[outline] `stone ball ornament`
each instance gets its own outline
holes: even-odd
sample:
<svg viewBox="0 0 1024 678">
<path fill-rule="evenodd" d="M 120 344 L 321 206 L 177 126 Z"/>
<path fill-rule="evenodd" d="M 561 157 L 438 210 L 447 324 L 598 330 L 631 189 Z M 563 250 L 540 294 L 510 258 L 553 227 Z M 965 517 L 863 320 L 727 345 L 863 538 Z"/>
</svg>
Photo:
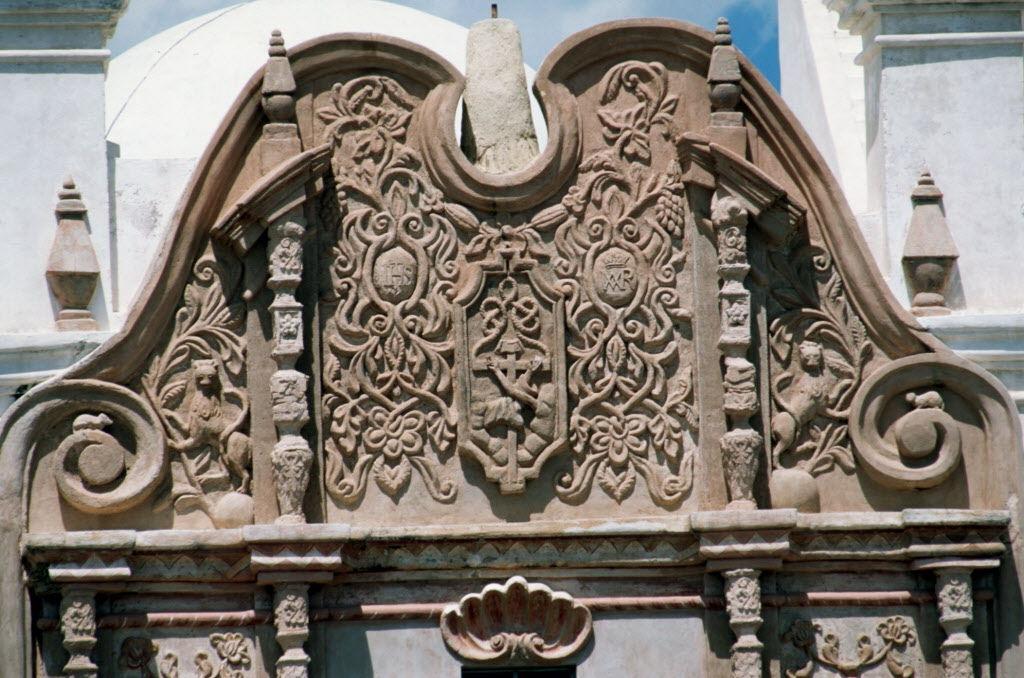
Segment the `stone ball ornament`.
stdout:
<svg viewBox="0 0 1024 678">
<path fill-rule="evenodd" d="M 37 436 L 45 429 L 62 428 L 70 421 L 70 432 L 57 447 L 54 453 L 55 482 L 62 498 L 75 508 L 87 513 L 108 514 L 122 512 L 136 506 L 150 496 L 162 480 L 167 460 L 166 445 L 158 418 L 151 408 L 135 394 L 121 386 L 93 380 L 77 380 L 57 383 L 50 387 L 55 393 L 46 406 L 47 412 L 37 420 Z M 125 433 L 115 437 L 114 430 Z"/>
<path fill-rule="evenodd" d="M 960 465 L 963 458 L 962 423 L 946 410 L 948 396 L 955 396 L 971 404 L 988 384 L 975 371 L 959 363 L 944 361 L 934 356 L 920 355 L 895 361 L 871 375 L 858 391 L 851 405 L 850 431 L 859 465 L 879 484 L 894 489 L 924 489 L 934 487 L 946 481 Z M 893 419 L 893 411 L 900 413 Z"/>
</svg>

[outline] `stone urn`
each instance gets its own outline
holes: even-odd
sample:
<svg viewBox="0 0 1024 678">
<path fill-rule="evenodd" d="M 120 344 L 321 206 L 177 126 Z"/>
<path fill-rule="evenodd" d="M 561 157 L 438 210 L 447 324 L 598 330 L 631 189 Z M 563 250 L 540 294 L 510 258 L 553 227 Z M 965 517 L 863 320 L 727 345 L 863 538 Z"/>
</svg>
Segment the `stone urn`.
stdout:
<svg viewBox="0 0 1024 678">
<path fill-rule="evenodd" d="M 816 479 L 807 471 L 800 468 L 778 468 L 772 472 L 769 484 L 772 508 L 796 508 L 799 512 L 810 513 L 820 512 L 820 498 Z"/>
</svg>

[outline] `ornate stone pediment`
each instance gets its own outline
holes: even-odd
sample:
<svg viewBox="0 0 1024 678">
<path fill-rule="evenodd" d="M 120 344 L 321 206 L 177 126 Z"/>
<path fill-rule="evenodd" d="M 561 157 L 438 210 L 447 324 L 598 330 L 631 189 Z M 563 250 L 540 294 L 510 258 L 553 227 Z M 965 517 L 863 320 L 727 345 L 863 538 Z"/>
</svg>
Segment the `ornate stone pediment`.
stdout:
<svg viewBox="0 0 1024 678">
<path fill-rule="evenodd" d="M 331 36 L 301 46 L 287 56 L 277 35 L 268 67 L 242 92 L 196 173 L 151 279 L 122 331 L 98 352 L 22 398 L 0 423 L 0 510 L 12 517 L 0 541 L 15 573 L 21 535 L 113 530 L 150 531 L 166 551 L 183 529 L 220 535 L 231 549 L 274 543 L 232 569 L 328 571 L 362 563 L 337 544 L 393 538 L 440 526 L 466 536 L 495 523 L 548 526 L 563 538 L 586 524 L 627 524 L 634 541 L 547 546 L 525 526 L 522 561 L 545 565 L 663 561 L 675 565 L 738 557 L 803 557 L 778 527 L 701 528 L 700 544 L 647 544 L 656 521 L 712 511 L 780 508 L 829 513 L 945 509 L 1002 510 L 1014 489 L 1021 435 L 1005 391 L 992 377 L 952 354 L 895 305 L 877 273 L 834 179 L 778 97 L 723 37 L 670 21 L 628 21 L 593 28 L 562 43 L 539 70 L 536 88 L 547 117 L 549 145 L 531 165 L 515 174 L 489 175 L 469 164 L 454 140 L 454 116 L 464 80 L 451 65 L 414 45 L 378 36 Z M 431 553 L 421 544 L 363 556 L 366 568 L 471 564 L 492 556 L 453 550 Z M 20 580 L 4 579 L 3 620 L 20 624 Z M 758 609 L 744 635 L 752 670 L 759 670 Z M 839 558 L 844 547 L 831 541 L 813 554 Z M 331 538 L 329 549 L 303 542 Z"/>
</svg>

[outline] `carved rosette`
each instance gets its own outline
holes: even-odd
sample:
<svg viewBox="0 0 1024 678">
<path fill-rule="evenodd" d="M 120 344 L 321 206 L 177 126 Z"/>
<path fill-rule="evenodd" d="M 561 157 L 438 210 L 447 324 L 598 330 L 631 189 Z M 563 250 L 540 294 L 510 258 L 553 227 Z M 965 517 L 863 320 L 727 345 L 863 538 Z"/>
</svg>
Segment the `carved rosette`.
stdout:
<svg viewBox="0 0 1024 678">
<path fill-rule="evenodd" d="M 760 461 L 763 438 L 750 424 L 750 418 L 759 411 L 755 367 L 747 358 L 751 342 L 751 312 L 750 293 L 743 284 L 750 270 L 747 251 L 747 230 L 748 213 L 734 197 L 723 195 L 716 199 L 712 212 L 712 220 L 717 235 L 718 271 L 722 284 L 719 292 L 721 333 L 719 343 L 723 356 L 724 407 L 730 427 L 721 440 L 723 463 L 730 498 L 729 509 L 756 509 L 753 487 Z"/>
<path fill-rule="evenodd" d="M 87 589 L 66 589 L 63 593 L 61 601 L 60 620 L 63 637 L 63 646 L 69 654 L 69 658 L 64 667 L 65 675 L 87 678 L 95 678 L 98 670 L 90 656 L 93 649 L 97 642 L 96 625 L 95 592 Z"/>
<path fill-rule="evenodd" d="M 394 79 L 367 75 L 333 87 L 330 105 L 317 109 L 333 147 L 332 165 L 336 192 L 324 212 L 324 265 L 323 392 L 327 490 L 337 501 L 350 506 L 360 502 L 371 479 L 382 492 L 396 501 L 408 489 L 414 470 L 435 501 L 452 502 L 458 489 L 444 463 L 454 446 L 456 418 L 451 403 L 453 393 L 452 358 L 454 347 L 452 309 L 458 276 L 457 241 L 452 219 L 475 222 L 468 210 L 445 202 L 423 172 L 419 154 L 404 142 L 416 103 Z"/>
<path fill-rule="evenodd" d="M 972 570 L 956 568 L 944 568 L 936 571 L 936 587 L 939 612 L 939 622 L 947 636 L 941 646 L 941 652 L 944 675 L 948 678 L 970 678 L 974 677 L 973 662 L 973 652 L 974 642 L 966 631 L 973 621 Z"/>
<path fill-rule="evenodd" d="M 754 569 L 744 568 L 724 572 L 726 604 L 730 625 L 737 639 L 731 649 L 732 678 L 761 678 L 763 644 L 757 639 L 757 632 L 763 622 L 761 615 L 761 590 L 759 578 L 760 572 Z"/>
<path fill-rule="evenodd" d="M 303 501 L 308 485 L 313 453 L 300 431 L 309 419 L 306 397 L 308 378 L 294 367 L 303 350 L 303 329 L 302 306 L 295 297 L 295 292 L 302 279 L 302 243 L 306 227 L 293 215 L 272 225 L 270 229 L 269 254 L 270 275 L 267 285 L 275 293 L 270 308 L 273 318 L 274 339 L 272 355 L 279 369 L 272 375 L 270 385 L 273 416 L 278 438 L 271 455 L 280 515 L 275 522 L 291 524 L 304 523 Z"/>
<path fill-rule="evenodd" d="M 283 651 L 277 662 L 277 675 L 281 678 L 307 678 L 310 659 L 303 646 L 309 635 L 309 618 L 308 585 L 299 583 L 285 583 L 276 585 L 274 595 L 274 617 L 277 641 Z"/>
<path fill-rule="evenodd" d="M 463 659 L 484 663 L 541 664 L 558 662 L 570 657 L 583 648 L 592 635 L 592 619 L 590 611 L 566 593 L 553 591 L 543 584 L 527 582 L 523 577 L 515 576 L 503 584 L 489 584 L 479 593 L 466 595 L 456 604 L 449 604 L 442 613 L 440 623 L 443 638 L 449 649 Z"/>
<path fill-rule="evenodd" d="M 694 452 L 698 427 L 692 380 L 693 351 L 690 311 L 686 302 L 692 293 L 685 274 L 690 233 L 686 225 L 687 204 L 679 162 L 658 157 L 661 143 L 673 136 L 677 97 L 670 94 L 666 68 L 658 62 L 625 61 L 610 69 L 600 85 L 602 107 L 597 111 L 607 148 L 595 151 L 581 163 L 579 176 L 560 204 L 537 215 L 539 224 L 554 223 L 555 269 L 566 306 L 569 345 L 568 388 L 573 400 L 569 423 L 574 468 L 558 481 L 557 493 L 565 502 L 584 502 L 595 483 L 618 503 L 631 496 L 640 476 L 653 502 L 665 508 L 678 507 L 692 486 Z"/>
</svg>

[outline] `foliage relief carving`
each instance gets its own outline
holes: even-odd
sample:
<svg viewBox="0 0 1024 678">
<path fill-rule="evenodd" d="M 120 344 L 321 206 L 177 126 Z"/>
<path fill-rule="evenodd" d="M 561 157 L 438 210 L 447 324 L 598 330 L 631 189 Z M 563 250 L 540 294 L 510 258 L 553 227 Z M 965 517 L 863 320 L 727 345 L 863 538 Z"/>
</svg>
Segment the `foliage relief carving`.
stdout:
<svg viewBox="0 0 1024 678">
<path fill-rule="evenodd" d="M 251 474 L 251 447 L 247 432 L 249 402 L 245 382 L 244 304 L 232 300 L 238 277 L 238 263 L 206 253 L 195 265 L 166 344 L 152 356 L 139 381 L 141 391 L 156 411 L 163 425 L 171 454 L 172 496 L 176 509 L 183 512 L 197 508 L 205 512 L 219 528 L 252 522 L 252 499 L 248 497 Z"/>
<path fill-rule="evenodd" d="M 826 251 L 813 246 L 803 246 L 790 253 L 775 251 L 767 253 L 773 285 L 769 291 L 770 343 L 773 357 L 772 392 L 776 411 L 771 420 L 773 466 L 781 469 L 786 453 L 796 458 L 795 467 L 816 476 L 838 467 L 849 473 L 853 472 L 855 464 L 849 437 L 849 417 L 851 401 L 875 354 L 875 348 L 868 338 L 866 329 L 847 299 L 844 284 Z"/>
<path fill-rule="evenodd" d="M 457 244 L 450 214 L 453 209 L 423 175 L 419 155 L 404 142 L 415 101 L 393 79 L 372 75 L 334 86 L 330 104 L 317 111 L 335 148 L 332 165 L 336 183 L 336 208 L 327 249 L 329 278 L 324 296 L 328 311 L 324 333 L 324 397 L 327 487 L 332 496 L 346 505 L 357 504 L 364 496 L 370 479 L 395 502 L 408 487 L 414 470 L 433 499 L 450 503 L 458 489 L 440 460 L 450 453 L 455 435 L 455 416 L 452 406 L 452 306 L 458 274 L 456 262 Z"/>
<path fill-rule="evenodd" d="M 856 655 L 854 659 L 844 659 L 841 652 L 839 635 L 824 630 L 821 624 L 802 619 L 795 620 L 782 639 L 790 643 L 808 658 L 807 662 L 802 668 L 785 671 L 787 678 L 808 678 L 814 674 L 817 665 L 825 666 L 847 676 L 858 676 L 870 668 L 883 662 L 891 675 L 897 678 L 912 678 L 915 674 L 913 667 L 906 663 L 898 652 L 916 644 L 918 635 L 903 617 L 894 616 L 879 622 L 876 628 L 876 634 L 883 643 L 877 646 L 867 634 L 858 636 Z M 821 633 L 822 641 L 819 648 L 817 637 Z"/>
<path fill-rule="evenodd" d="M 595 152 L 582 162 L 578 179 L 561 202 L 554 239 L 557 252 L 555 267 L 566 303 L 569 366 L 567 383 L 574 402 L 570 416 L 573 469 L 558 482 L 557 494 L 569 503 L 585 501 L 595 483 L 619 503 L 632 494 L 638 476 L 643 477 L 652 500 L 663 508 L 678 505 L 692 486 L 693 458 L 697 425 L 692 379 L 692 349 L 688 340 L 690 314 L 679 285 L 686 262 L 685 195 L 680 167 L 674 160 L 663 173 L 651 172 L 651 136 L 657 128 L 666 139 L 673 135 L 672 117 L 678 98 L 669 95 L 666 68 L 657 62 L 628 61 L 609 70 L 601 84 L 603 106 L 599 112 L 608 149 Z M 631 96 L 636 104 L 623 104 Z"/>
</svg>

